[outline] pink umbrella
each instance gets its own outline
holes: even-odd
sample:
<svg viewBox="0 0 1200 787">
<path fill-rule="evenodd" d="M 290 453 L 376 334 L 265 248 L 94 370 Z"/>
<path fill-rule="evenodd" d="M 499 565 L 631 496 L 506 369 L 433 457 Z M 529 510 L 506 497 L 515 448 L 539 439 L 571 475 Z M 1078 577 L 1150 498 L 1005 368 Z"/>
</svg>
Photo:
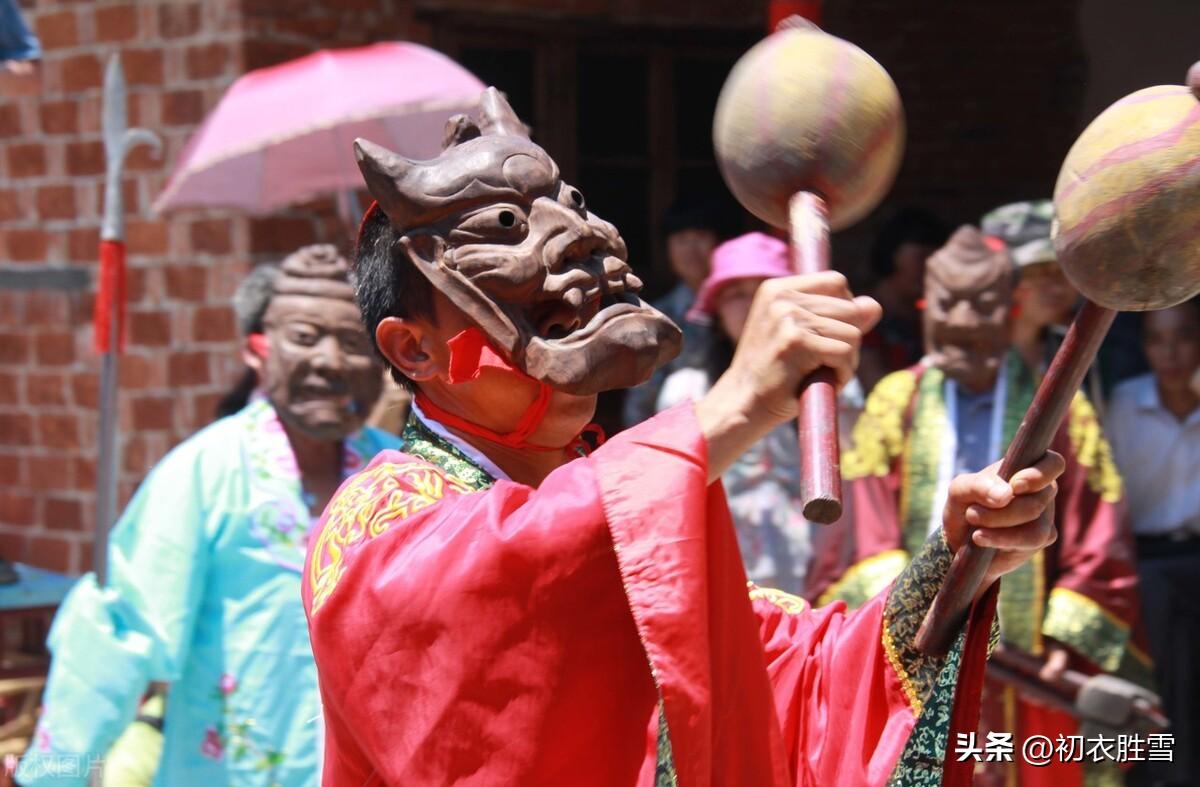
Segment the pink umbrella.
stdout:
<svg viewBox="0 0 1200 787">
<path fill-rule="evenodd" d="M 413 159 L 431 158 L 440 150 L 444 122 L 453 114 L 473 111 L 484 86 L 476 77 L 443 54 L 413 43 L 380 43 L 360 48 L 322 51 L 273 67 L 256 70 L 238 79 L 189 141 L 174 172 L 153 208 L 161 212 L 183 207 L 224 206 L 262 214 L 333 190 L 341 194 L 361 186 L 361 178 L 351 150 L 356 136 L 372 140 Z"/>
</svg>

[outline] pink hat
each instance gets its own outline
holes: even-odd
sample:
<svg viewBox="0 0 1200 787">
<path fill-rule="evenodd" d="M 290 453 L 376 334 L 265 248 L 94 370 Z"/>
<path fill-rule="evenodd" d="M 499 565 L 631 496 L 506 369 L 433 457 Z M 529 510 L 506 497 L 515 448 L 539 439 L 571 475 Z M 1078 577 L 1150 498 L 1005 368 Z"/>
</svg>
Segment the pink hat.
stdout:
<svg viewBox="0 0 1200 787">
<path fill-rule="evenodd" d="M 732 281 L 749 278 L 774 278 L 793 274 L 786 242 L 762 233 L 754 232 L 730 240 L 718 246 L 712 253 L 710 272 L 701 287 L 694 303 L 687 315 L 689 319 L 703 318 L 713 313 L 716 297 L 720 289 Z"/>
</svg>

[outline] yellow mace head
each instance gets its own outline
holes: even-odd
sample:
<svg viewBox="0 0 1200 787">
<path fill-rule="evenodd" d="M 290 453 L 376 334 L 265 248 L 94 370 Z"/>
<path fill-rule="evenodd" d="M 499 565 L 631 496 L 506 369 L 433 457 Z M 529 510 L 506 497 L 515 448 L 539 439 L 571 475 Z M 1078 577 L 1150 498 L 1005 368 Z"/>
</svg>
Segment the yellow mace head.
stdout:
<svg viewBox="0 0 1200 787">
<path fill-rule="evenodd" d="M 1064 162 L 1055 187 L 1054 245 L 1067 277 L 1090 300 L 1112 309 L 1137 311 L 1164 308 L 1185 301 L 1200 291 L 1200 102 L 1190 87 L 1166 85 L 1142 89 L 1114 103 L 1092 122 L 1073 145 Z"/>
<path fill-rule="evenodd" d="M 716 108 L 713 132 L 716 158 L 727 185 L 743 205 L 757 217 L 777 227 L 787 227 L 787 207 L 790 197 L 801 190 L 815 192 L 827 201 L 831 230 L 849 226 L 870 212 L 888 191 L 897 171 L 904 146 L 904 120 L 898 90 L 884 68 L 860 48 L 813 27 L 777 31 L 750 49 L 734 66 L 723 87 Z"/>
</svg>

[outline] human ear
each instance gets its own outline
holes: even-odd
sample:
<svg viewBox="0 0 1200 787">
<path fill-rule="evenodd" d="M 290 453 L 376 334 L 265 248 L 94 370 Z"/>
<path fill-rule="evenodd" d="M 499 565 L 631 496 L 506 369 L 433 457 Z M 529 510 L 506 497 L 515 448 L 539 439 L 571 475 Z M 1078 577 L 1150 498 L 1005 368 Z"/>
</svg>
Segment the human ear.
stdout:
<svg viewBox="0 0 1200 787">
<path fill-rule="evenodd" d="M 434 338 L 421 321 L 395 317 L 386 317 L 376 326 L 375 337 L 380 353 L 402 374 L 409 379 L 419 381 L 432 379 L 441 371 L 439 362 L 430 345 Z"/>
</svg>

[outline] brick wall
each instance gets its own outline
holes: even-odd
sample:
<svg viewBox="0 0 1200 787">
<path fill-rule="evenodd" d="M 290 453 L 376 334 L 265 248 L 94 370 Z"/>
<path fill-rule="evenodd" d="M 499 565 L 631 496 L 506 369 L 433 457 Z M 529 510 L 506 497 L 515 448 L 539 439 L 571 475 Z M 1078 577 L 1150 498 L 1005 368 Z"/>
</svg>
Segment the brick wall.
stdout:
<svg viewBox="0 0 1200 787">
<path fill-rule="evenodd" d="M 131 158 L 123 183 L 130 261 L 129 347 L 121 363 L 122 505 L 147 471 L 170 447 L 210 420 L 215 401 L 239 371 L 229 298 L 247 267 L 316 240 L 349 244 L 331 200 L 321 200 L 256 220 L 221 212 L 189 212 L 158 219 L 148 211 L 188 136 L 238 74 L 322 48 L 391 39 L 433 40 L 430 23 L 476 13 L 582 17 L 656 26 L 733 24 L 763 13 L 733 0 L 682 3 L 665 0 L 426 0 L 415 5 L 404 0 L 96 0 L 19 0 L 47 51 L 36 78 L 14 92 L 3 82 L 0 94 L 0 272 L 95 267 L 105 164 L 100 137 L 100 85 L 106 56 L 120 50 L 129 86 L 130 123 L 156 130 L 166 142 L 163 162 L 140 151 Z M 1059 162 L 1079 125 L 1082 67 L 1074 26 L 1075 0 L 935 4 L 905 18 L 885 0 L 827 1 L 824 25 L 870 50 L 892 71 L 905 98 L 910 130 L 909 150 L 892 202 L 923 202 L 963 221 L 1002 201 L 1049 192 Z M 99 363 L 90 349 L 91 286 L 77 292 L 0 290 L 0 555 L 60 570 L 83 571 L 91 561 Z M 835 258 L 853 269 L 878 216 L 835 240 Z"/>
<path fill-rule="evenodd" d="M 100 133 L 101 87 L 104 65 L 110 53 L 120 51 L 129 88 L 129 122 L 153 129 L 164 139 L 165 157 L 155 161 L 144 147 L 130 157 L 123 181 L 129 261 L 128 350 L 120 362 L 122 454 L 120 488 L 122 505 L 150 466 L 174 444 L 209 420 L 215 398 L 237 371 L 237 358 L 231 351 L 234 328 L 227 297 L 247 264 L 250 233 L 246 220 L 218 213 L 194 213 L 164 221 L 148 211 L 189 134 L 243 67 L 241 21 L 236 2 L 50 2 L 22 3 L 27 19 L 40 38 L 46 53 L 36 76 L 16 95 L 0 95 L 0 265 L 9 270 L 83 267 L 94 273 L 103 195 L 104 155 Z M 59 570 L 80 571 L 90 565 L 93 528 L 99 362 L 90 347 L 92 288 L 76 292 L 0 290 L 0 555 Z"/>
</svg>

